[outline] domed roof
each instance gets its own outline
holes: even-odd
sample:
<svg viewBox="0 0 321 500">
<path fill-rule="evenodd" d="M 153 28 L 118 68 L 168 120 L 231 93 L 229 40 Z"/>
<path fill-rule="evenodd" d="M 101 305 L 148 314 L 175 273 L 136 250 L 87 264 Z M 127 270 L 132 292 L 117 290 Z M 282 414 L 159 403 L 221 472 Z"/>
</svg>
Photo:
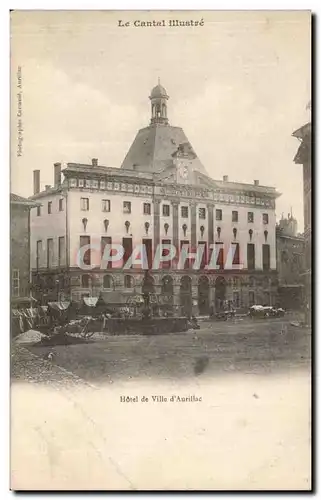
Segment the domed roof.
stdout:
<svg viewBox="0 0 321 500">
<path fill-rule="evenodd" d="M 150 97 L 152 98 L 167 97 L 168 97 L 166 90 L 159 82 L 157 86 L 156 86 L 152 89 Z"/>
</svg>

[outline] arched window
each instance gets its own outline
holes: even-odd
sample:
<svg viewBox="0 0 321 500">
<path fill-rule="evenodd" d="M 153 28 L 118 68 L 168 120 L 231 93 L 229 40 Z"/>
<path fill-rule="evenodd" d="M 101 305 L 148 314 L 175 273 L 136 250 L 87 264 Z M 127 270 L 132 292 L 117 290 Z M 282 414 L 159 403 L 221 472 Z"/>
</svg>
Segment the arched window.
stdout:
<svg viewBox="0 0 321 500">
<path fill-rule="evenodd" d="M 113 287 L 113 280 L 111 275 L 107 274 L 103 276 L 103 288 L 110 289 L 114 288 Z"/>
<path fill-rule="evenodd" d="M 130 275 L 125 275 L 124 278 L 124 287 L 127 288 L 133 288 L 134 284 L 134 281 L 132 276 Z"/>
<path fill-rule="evenodd" d="M 81 278 L 81 284 L 82 288 L 87 288 L 91 285 L 89 285 L 90 281 L 90 275 L 87 274 L 83 274 Z"/>
</svg>

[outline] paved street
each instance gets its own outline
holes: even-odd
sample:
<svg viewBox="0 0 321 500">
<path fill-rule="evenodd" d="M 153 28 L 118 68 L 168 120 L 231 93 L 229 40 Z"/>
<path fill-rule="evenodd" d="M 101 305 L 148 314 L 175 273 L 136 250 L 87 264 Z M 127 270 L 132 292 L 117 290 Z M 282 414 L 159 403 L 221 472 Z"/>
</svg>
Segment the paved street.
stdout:
<svg viewBox="0 0 321 500">
<path fill-rule="evenodd" d="M 182 334 L 155 336 L 113 336 L 86 344 L 56 347 L 50 350 L 55 352 L 54 363 L 43 360 L 50 348 L 15 346 L 12 350 L 12 487 L 27 489 L 91 489 L 118 489 L 133 490 L 162 488 L 169 489 L 295 489 L 310 488 L 310 331 L 290 326 L 283 321 L 230 323 L 202 324 L 202 330 Z M 185 398 L 192 395 L 202 399 L 198 402 L 169 403 L 172 394 Z M 138 398 L 138 402 L 121 402 L 122 397 Z M 153 395 L 167 398 L 167 402 L 154 402 Z M 149 402 L 141 402 L 144 396 Z"/>
<path fill-rule="evenodd" d="M 267 321 L 238 320 L 233 322 L 202 322 L 200 330 L 168 335 L 136 335 L 100 337 L 87 343 L 66 346 L 44 347 L 33 346 L 28 348 L 37 357 L 44 358 L 50 351 L 54 353 L 53 365 L 57 365 L 86 381 L 94 384 L 111 383 L 117 380 L 151 379 L 155 377 L 162 379 L 211 376 L 220 373 L 240 372 L 258 374 L 268 374 L 300 367 L 308 366 L 310 361 L 310 330 L 293 326 L 286 320 L 275 319 Z M 51 369 L 43 369 L 36 381 L 49 380 Z M 23 375 L 14 369 L 15 363 L 13 363 L 13 378 L 22 379 Z"/>
</svg>

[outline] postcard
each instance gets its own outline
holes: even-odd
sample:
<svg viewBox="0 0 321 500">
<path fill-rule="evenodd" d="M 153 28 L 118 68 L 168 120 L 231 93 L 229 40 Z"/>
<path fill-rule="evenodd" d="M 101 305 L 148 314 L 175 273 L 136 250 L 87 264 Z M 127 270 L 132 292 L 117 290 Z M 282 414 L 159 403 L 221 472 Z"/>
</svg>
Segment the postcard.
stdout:
<svg viewBox="0 0 321 500">
<path fill-rule="evenodd" d="M 10 196 L 11 240 L 11 490 L 19 491 L 308 491 L 312 489 L 311 436 L 311 132 L 311 11 L 11 11 L 11 175 Z"/>
</svg>

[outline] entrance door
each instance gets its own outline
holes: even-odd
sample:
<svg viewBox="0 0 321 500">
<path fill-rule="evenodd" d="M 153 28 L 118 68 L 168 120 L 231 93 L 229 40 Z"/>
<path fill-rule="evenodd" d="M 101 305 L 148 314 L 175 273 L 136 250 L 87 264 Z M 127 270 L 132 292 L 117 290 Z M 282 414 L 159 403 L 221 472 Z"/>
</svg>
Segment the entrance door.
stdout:
<svg viewBox="0 0 321 500">
<path fill-rule="evenodd" d="M 209 312 L 209 281 L 207 277 L 203 276 L 199 278 L 198 287 L 198 300 L 199 314 L 202 315 L 207 315 Z"/>
</svg>

